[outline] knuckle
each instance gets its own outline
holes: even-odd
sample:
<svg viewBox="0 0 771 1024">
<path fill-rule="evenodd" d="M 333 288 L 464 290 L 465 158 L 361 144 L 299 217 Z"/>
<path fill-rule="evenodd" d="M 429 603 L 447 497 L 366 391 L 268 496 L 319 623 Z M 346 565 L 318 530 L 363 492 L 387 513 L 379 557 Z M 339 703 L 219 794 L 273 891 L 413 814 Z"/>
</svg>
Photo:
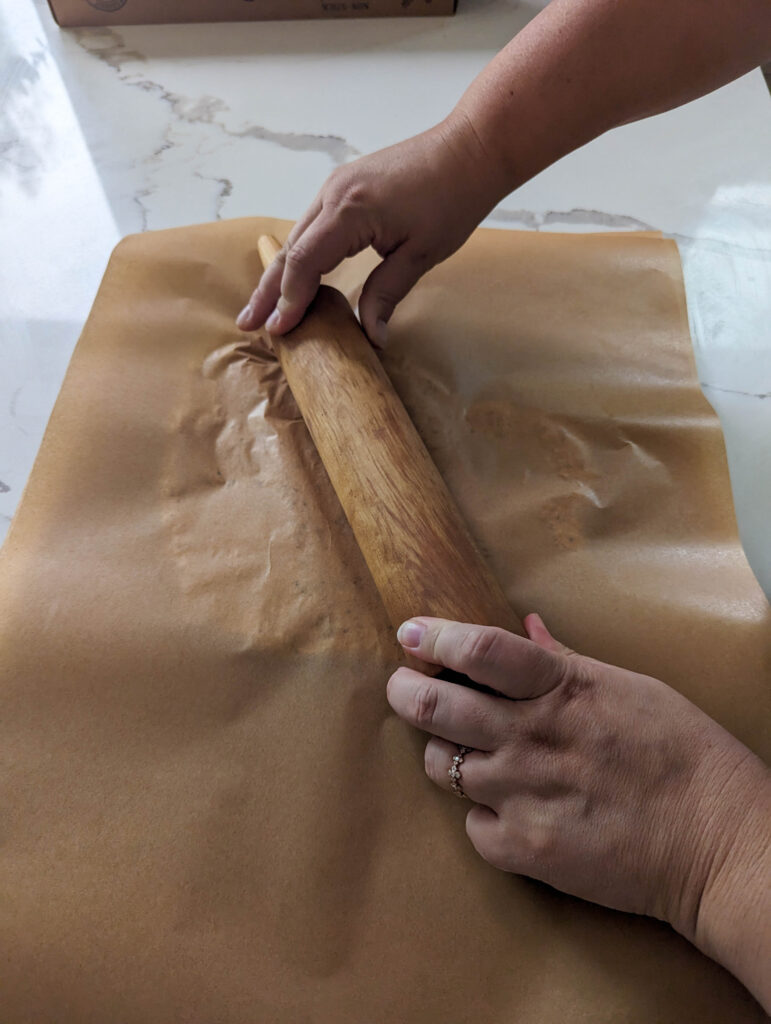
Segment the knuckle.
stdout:
<svg viewBox="0 0 771 1024">
<path fill-rule="evenodd" d="M 434 684 L 429 683 L 418 686 L 414 696 L 414 721 L 417 726 L 425 730 L 429 730 L 434 720 L 438 703 L 438 689 Z"/>
<path fill-rule="evenodd" d="M 459 646 L 459 661 L 464 668 L 482 663 L 488 663 L 495 660 L 500 644 L 500 631 L 489 627 L 473 627 L 464 634 Z"/>
<path fill-rule="evenodd" d="M 338 214 L 343 208 L 359 206 L 368 200 L 368 190 L 360 174 L 356 174 L 352 165 L 346 165 L 333 171 L 327 180 L 323 192 L 323 205 L 333 207 Z"/>
<path fill-rule="evenodd" d="M 559 683 L 562 698 L 565 703 L 570 702 L 580 697 L 584 698 L 591 697 L 596 688 L 596 682 L 592 673 L 585 668 L 579 656 L 571 655 L 563 655 L 563 663 L 561 677 Z"/>
<path fill-rule="evenodd" d="M 481 846 L 477 847 L 478 851 L 485 861 L 499 870 L 508 871 L 512 870 L 512 851 L 510 843 L 502 830 L 496 830 L 491 835 L 487 836 Z"/>
<path fill-rule="evenodd" d="M 352 177 L 347 180 L 339 196 L 338 200 L 342 213 L 361 210 L 359 209 L 371 205 L 371 198 L 369 194 L 369 190 L 361 179 Z"/>
<path fill-rule="evenodd" d="M 559 704 L 565 704 L 586 690 L 589 683 L 577 659 L 572 658 L 560 653 L 551 652 L 540 648 L 530 649 L 530 656 L 528 662 L 528 675 L 535 690 L 542 694 L 552 693 Z"/>
<path fill-rule="evenodd" d="M 546 752 L 555 752 L 562 749 L 566 746 L 566 737 L 560 723 L 552 716 L 547 717 L 542 716 L 531 724 L 525 727 L 523 731 L 523 740 L 532 748 Z"/>
<path fill-rule="evenodd" d="M 553 859 L 556 842 L 554 831 L 546 823 L 530 824 L 521 839 L 522 857 L 523 862 L 529 866 L 544 865 L 550 863 Z"/>
<path fill-rule="evenodd" d="M 307 247 L 299 240 L 286 252 L 284 261 L 286 266 L 295 272 L 304 270 L 309 260 L 309 253 Z"/>
<path fill-rule="evenodd" d="M 343 165 L 334 169 L 328 176 L 322 188 L 321 197 L 325 199 L 327 195 L 338 194 L 344 190 L 351 176 L 350 165 Z"/>
</svg>

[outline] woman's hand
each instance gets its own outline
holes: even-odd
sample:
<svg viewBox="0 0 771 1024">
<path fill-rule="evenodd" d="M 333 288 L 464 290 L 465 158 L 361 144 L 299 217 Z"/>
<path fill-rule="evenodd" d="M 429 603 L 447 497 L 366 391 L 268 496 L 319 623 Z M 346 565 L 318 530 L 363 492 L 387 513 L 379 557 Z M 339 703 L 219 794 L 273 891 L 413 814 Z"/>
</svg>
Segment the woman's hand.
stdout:
<svg viewBox="0 0 771 1024">
<path fill-rule="evenodd" d="M 488 157 L 468 120 L 456 115 L 425 133 L 341 167 L 329 177 L 306 215 L 296 224 L 280 254 L 266 272 L 237 322 L 242 330 L 255 330 L 264 323 L 273 334 L 283 334 L 298 324 L 318 289 L 321 276 L 332 270 L 342 261 L 371 245 L 384 259 L 366 281 L 359 305 L 360 320 L 372 343 L 382 347 L 385 341 L 386 325 L 395 307 L 425 272 L 455 251 L 507 191 L 502 173 Z"/>
<path fill-rule="evenodd" d="M 281 335 L 297 325 L 316 292 L 322 275 L 370 244 L 384 259 L 367 281 L 359 306 L 361 323 L 372 342 L 382 346 L 393 309 L 427 270 L 454 252 L 498 201 L 551 163 L 614 126 L 681 104 L 726 82 L 768 59 L 771 36 L 771 8 L 766 0 L 711 3 L 709 16 L 702 16 L 703 0 L 674 4 L 661 0 L 645 0 L 616 4 L 585 0 L 555 0 L 528 24 L 474 81 L 447 119 L 427 132 L 339 168 L 329 178 L 237 319 L 241 330 L 255 330 L 266 322 L 270 332 Z"/>
<path fill-rule="evenodd" d="M 578 655 L 554 641 L 537 615 L 525 619 L 529 640 L 497 629 L 428 618 L 410 619 L 398 632 L 403 648 L 424 661 L 454 669 L 502 694 L 490 695 L 400 667 L 388 681 L 388 700 L 403 719 L 432 734 L 424 755 L 427 775 L 440 786 L 450 790 L 449 766 L 459 744 L 473 748 L 460 766 L 462 791 L 476 804 L 467 814 L 466 830 L 477 851 L 495 867 L 536 878 L 564 891 L 609 907 L 662 918 L 741 978 L 758 997 L 771 1001 L 767 965 L 771 960 L 771 907 L 769 903 L 769 773 L 747 748 L 677 692 L 660 681 Z"/>
</svg>

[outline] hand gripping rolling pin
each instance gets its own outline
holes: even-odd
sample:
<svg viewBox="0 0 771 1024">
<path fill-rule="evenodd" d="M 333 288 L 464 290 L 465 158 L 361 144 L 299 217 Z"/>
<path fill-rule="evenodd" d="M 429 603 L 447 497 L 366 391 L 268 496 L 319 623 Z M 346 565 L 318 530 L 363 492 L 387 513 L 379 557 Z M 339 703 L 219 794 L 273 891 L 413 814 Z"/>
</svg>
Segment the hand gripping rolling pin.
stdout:
<svg viewBox="0 0 771 1024">
<path fill-rule="evenodd" d="M 322 285 L 301 323 L 286 335 L 270 337 L 289 385 L 377 587 L 394 628 L 412 616 L 424 615 L 504 628 L 522 634 L 522 626 L 481 555 L 455 503 L 410 418 L 344 296 L 334 288 Z M 257 245 L 265 269 L 281 248 L 272 236 L 262 236 Z"/>
</svg>

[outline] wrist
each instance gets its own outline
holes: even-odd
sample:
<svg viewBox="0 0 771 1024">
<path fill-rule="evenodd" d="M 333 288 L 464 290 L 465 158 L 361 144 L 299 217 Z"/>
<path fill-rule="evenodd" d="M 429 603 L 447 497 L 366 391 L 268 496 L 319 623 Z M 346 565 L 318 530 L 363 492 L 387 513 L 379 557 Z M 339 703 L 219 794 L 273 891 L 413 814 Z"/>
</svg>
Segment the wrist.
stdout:
<svg viewBox="0 0 771 1024">
<path fill-rule="evenodd" d="M 674 926 L 702 951 L 736 976 L 767 1009 L 771 1010 L 771 980 L 768 969 L 771 956 L 771 774 L 757 758 L 751 756 L 733 773 L 730 784 L 720 791 L 721 815 L 711 815 L 705 841 L 711 847 L 707 862 L 709 866 L 698 901 L 695 915 L 685 927 Z"/>
<path fill-rule="evenodd" d="M 478 131 L 473 121 L 459 105 L 434 129 L 437 138 L 450 157 L 451 172 L 474 207 L 477 219 L 481 220 L 514 188 L 507 165 L 500 155 Z"/>
</svg>

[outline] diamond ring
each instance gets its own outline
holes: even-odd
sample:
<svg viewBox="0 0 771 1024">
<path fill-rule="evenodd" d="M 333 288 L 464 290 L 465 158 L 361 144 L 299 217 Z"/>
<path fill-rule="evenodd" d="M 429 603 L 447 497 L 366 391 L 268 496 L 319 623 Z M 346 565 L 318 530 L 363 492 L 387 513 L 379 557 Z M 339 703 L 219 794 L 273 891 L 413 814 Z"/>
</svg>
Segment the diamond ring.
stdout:
<svg viewBox="0 0 771 1024">
<path fill-rule="evenodd" d="M 460 798 L 466 798 L 466 794 L 463 790 L 461 783 L 461 774 L 460 767 L 464 761 L 465 755 L 474 748 L 458 744 L 458 753 L 453 756 L 451 765 L 448 771 L 448 774 L 451 780 L 450 785 L 453 792 Z"/>
</svg>

